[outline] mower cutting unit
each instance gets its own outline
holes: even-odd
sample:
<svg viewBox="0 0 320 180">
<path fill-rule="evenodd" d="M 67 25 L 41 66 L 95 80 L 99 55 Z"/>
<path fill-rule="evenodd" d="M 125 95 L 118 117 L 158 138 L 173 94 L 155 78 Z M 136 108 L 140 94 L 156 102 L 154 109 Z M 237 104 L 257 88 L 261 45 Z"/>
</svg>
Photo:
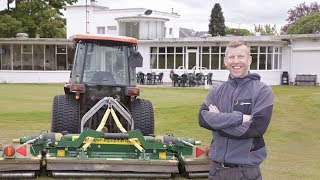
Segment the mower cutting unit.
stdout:
<svg viewBox="0 0 320 180">
<path fill-rule="evenodd" d="M 199 142 L 189 138 L 178 138 L 171 135 L 166 135 L 154 137 L 150 136 L 143 136 L 139 130 L 134 130 L 124 133 L 105 133 L 89 129 L 85 129 L 81 134 L 45 133 L 35 136 L 24 136 L 14 141 L 20 145 L 3 145 L 0 151 L 0 178 L 34 178 L 41 175 L 44 175 L 63 178 L 68 177 L 78 177 L 131 178 L 169 178 L 180 175 L 191 178 L 208 176 L 208 159 L 204 151 L 197 147 Z M 94 138 L 88 147 L 85 145 L 93 138 Z"/>
</svg>

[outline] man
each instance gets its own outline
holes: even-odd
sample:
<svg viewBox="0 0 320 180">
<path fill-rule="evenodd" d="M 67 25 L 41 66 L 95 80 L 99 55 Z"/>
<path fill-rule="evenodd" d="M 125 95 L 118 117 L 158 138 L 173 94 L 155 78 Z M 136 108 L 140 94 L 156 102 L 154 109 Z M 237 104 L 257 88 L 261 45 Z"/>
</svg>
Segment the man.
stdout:
<svg viewBox="0 0 320 180">
<path fill-rule="evenodd" d="M 259 166 L 266 157 L 267 153 L 263 137 L 270 122 L 273 108 L 273 93 L 271 88 L 260 81 L 260 75 L 248 72 L 252 60 L 250 54 L 250 50 L 248 46 L 242 42 L 235 41 L 229 43 L 226 49 L 225 54 L 224 63 L 230 72 L 228 80 L 219 86 L 210 89 L 208 94 L 202 106 L 199 111 L 199 125 L 202 127 L 212 131 L 213 141 L 210 151 L 210 164 L 209 179 L 262 179 Z"/>
</svg>

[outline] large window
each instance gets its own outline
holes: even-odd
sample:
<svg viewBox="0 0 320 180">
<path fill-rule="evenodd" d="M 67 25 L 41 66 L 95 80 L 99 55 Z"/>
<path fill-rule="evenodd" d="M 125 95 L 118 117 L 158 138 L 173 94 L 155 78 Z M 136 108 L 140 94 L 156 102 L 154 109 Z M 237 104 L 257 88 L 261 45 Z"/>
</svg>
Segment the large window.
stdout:
<svg viewBox="0 0 320 180">
<path fill-rule="evenodd" d="M 151 47 L 150 50 L 150 68 L 153 69 L 176 69 L 180 66 L 184 66 L 185 64 L 185 47 Z"/>
<path fill-rule="evenodd" d="M 180 66 L 185 67 L 186 62 L 186 47 L 173 47 L 170 46 L 166 47 L 150 47 L 150 69 L 178 69 Z M 281 69 L 282 61 L 282 47 L 264 46 L 251 46 L 250 49 L 252 58 L 252 62 L 250 68 L 252 70 L 266 70 Z M 224 61 L 226 46 L 205 46 L 201 47 L 192 47 L 199 50 L 199 66 L 207 69 L 216 70 L 225 70 L 228 68 L 224 65 Z M 195 61 L 189 62 L 189 66 L 195 66 Z M 193 57 L 196 53 L 188 53 Z M 196 59 L 194 56 L 192 59 Z"/>
<path fill-rule="evenodd" d="M 250 68 L 252 70 L 266 70 L 281 69 L 280 64 L 281 66 L 282 60 L 282 49 L 281 47 L 267 46 L 251 46 L 250 49 L 251 50 L 252 62 Z"/>
<path fill-rule="evenodd" d="M 128 22 L 121 22 L 119 23 L 120 27 L 120 35 L 122 35 L 132 37 L 139 39 L 143 39 L 145 40 L 159 38 L 163 38 L 165 34 L 165 31 L 164 22 L 160 21 L 132 21 Z"/>
<path fill-rule="evenodd" d="M 56 45 L 34 44 L 0 44 L 0 69 L 3 70 L 70 70 L 71 65 L 73 60 L 73 52 L 68 52 L 72 48 L 65 44 Z"/>
</svg>

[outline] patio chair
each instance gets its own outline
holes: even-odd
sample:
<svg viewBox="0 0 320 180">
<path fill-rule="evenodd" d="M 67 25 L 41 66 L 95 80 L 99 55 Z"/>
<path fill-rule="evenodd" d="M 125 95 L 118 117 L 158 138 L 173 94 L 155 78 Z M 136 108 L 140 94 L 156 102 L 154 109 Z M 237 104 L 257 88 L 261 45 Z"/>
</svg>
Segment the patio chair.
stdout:
<svg viewBox="0 0 320 180">
<path fill-rule="evenodd" d="M 212 76 L 213 74 L 212 73 L 208 73 L 207 76 L 207 84 L 212 85 Z"/>
</svg>

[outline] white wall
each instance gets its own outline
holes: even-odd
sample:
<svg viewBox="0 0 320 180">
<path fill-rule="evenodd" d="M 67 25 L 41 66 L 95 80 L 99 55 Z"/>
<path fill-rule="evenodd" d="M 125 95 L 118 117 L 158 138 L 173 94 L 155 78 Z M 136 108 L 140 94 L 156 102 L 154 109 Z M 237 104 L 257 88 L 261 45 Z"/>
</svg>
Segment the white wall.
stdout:
<svg viewBox="0 0 320 180">
<path fill-rule="evenodd" d="M 320 40 L 295 40 L 294 42 L 293 40 L 292 59 L 292 68 L 290 78 L 291 76 L 291 82 L 294 82 L 294 78 L 295 78 L 297 74 L 317 74 L 317 83 L 320 83 Z"/>
<path fill-rule="evenodd" d="M 64 83 L 69 81 L 70 71 L 0 71 L 0 83 Z"/>
</svg>

